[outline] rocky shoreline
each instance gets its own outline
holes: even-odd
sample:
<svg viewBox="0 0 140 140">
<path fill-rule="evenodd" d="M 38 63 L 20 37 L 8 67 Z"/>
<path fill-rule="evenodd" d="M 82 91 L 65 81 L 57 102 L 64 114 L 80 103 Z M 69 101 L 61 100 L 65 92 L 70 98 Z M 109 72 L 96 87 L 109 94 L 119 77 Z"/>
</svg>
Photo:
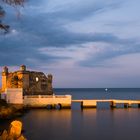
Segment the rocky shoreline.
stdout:
<svg viewBox="0 0 140 140">
<path fill-rule="evenodd" d="M 5 129 L 0 136 L 0 140 L 27 140 L 22 133 L 22 122 L 21 122 L 17 120 L 13 121 L 12 121 L 10 125 L 8 130 Z"/>
<path fill-rule="evenodd" d="M 19 105 L 15 105 L 7 104 L 5 100 L 0 99 L 0 119 L 12 119 L 19 116 L 22 116 L 24 112 L 24 110 L 23 106 Z"/>
</svg>

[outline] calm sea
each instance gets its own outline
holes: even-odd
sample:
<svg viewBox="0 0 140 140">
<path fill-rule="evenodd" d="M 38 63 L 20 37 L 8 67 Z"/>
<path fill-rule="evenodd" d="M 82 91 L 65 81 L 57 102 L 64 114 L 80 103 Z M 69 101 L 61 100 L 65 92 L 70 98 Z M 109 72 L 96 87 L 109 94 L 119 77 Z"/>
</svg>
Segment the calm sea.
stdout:
<svg viewBox="0 0 140 140">
<path fill-rule="evenodd" d="M 140 140 L 140 109 L 135 106 L 132 108 L 123 109 L 121 106 L 115 109 L 110 109 L 108 103 L 99 103 L 97 109 L 86 109 L 80 110 L 80 104 L 74 103 L 71 110 L 67 109 L 65 110 L 57 110 L 37 109 L 31 110 L 21 117 L 16 119 L 22 120 L 24 129 L 24 134 L 28 140 Z M 106 92 L 104 88 L 96 89 L 82 89 L 56 89 L 54 90 L 56 94 L 71 94 L 73 97 L 73 99 L 108 99 L 112 98 L 117 99 L 135 99 L 140 100 L 140 89 L 114 89 L 116 88 L 111 89 L 109 88 Z M 9 125 L 10 121 L 0 121 L 0 130 L 5 129 Z"/>
</svg>

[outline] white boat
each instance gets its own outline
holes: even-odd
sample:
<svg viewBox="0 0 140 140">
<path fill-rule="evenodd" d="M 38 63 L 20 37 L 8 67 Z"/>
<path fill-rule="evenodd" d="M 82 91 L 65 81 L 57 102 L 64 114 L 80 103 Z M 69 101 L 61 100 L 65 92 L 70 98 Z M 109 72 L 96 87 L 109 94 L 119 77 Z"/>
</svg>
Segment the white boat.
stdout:
<svg viewBox="0 0 140 140">
<path fill-rule="evenodd" d="M 106 89 L 105 87 L 105 91 L 108 91 L 107 87 Z"/>
</svg>

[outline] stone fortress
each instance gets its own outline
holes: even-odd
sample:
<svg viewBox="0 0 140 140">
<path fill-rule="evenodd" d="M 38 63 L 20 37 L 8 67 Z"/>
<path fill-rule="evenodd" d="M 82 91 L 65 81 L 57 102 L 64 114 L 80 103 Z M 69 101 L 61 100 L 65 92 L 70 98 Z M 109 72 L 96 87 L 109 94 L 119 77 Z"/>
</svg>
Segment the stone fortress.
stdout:
<svg viewBox="0 0 140 140">
<path fill-rule="evenodd" d="M 117 104 L 124 104 L 124 108 L 133 107 L 133 105 L 138 105 L 139 109 L 140 107 L 140 100 L 133 100 L 105 99 L 87 99 L 73 100 L 71 95 L 65 94 L 67 95 L 56 95 L 53 93 L 52 84 L 52 75 L 50 74 L 46 76 L 43 72 L 30 71 L 26 70 L 26 66 L 22 65 L 18 71 L 10 72 L 9 72 L 7 67 L 4 67 L 2 73 L 2 86 L 0 94 L 0 99 L 5 99 L 8 104 L 19 105 L 26 107 L 30 107 L 57 108 L 71 108 L 71 106 L 72 102 L 79 103 L 80 103 L 82 109 L 83 108 L 96 108 L 98 103 L 101 102 L 106 102 L 110 103 L 110 107 L 112 108 L 116 108 Z"/>
<path fill-rule="evenodd" d="M 71 106 L 71 95 L 55 95 L 53 91 L 52 84 L 52 80 L 53 76 L 50 74 L 49 74 L 46 76 L 43 72 L 39 72 L 26 70 L 26 66 L 24 65 L 22 65 L 18 71 L 10 72 L 8 71 L 8 67 L 5 66 L 3 69 L 2 74 L 2 84 L 0 98 L 6 100 L 6 101 L 8 104 L 19 105 L 26 107 L 44 107 L 46 108 L 48 106 L 52 108 L 58 107 L 61 108 L 70 108 Z"/>
<path fill-rule="evenodd" d="M 23 66 L 20 66 L 20 70 L 12 72 L 10 72 L 8 71 L 8 67 L 5 66 L 3 69 L 2 74 L 2 89 L 1 87 L 2 92 L 6 92 L 4 91 L 8 88 L 22 88 L 23 90 L 23 95 L 51 95 L 53 94 L 52 83 L 52 76 L 53 75 L 49 74 L 46 76 L 43 72 L 39 72 L 26 70 L 26 66 L 25 65 L 21 65 Z"/>
</svg>

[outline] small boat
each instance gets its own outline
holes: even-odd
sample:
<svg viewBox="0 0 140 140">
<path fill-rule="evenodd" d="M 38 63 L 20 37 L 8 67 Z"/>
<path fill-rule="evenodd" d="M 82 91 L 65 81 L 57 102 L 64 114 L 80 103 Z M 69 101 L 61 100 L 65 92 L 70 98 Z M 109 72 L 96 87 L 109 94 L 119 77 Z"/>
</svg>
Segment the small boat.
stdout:
<svg viewBox="0 0 140 140">
<path fill-rule="evenodd" d="M 106 89 L 105 87 L 105 91 L 108 91 L 107 87 Z"/>
</svg>

